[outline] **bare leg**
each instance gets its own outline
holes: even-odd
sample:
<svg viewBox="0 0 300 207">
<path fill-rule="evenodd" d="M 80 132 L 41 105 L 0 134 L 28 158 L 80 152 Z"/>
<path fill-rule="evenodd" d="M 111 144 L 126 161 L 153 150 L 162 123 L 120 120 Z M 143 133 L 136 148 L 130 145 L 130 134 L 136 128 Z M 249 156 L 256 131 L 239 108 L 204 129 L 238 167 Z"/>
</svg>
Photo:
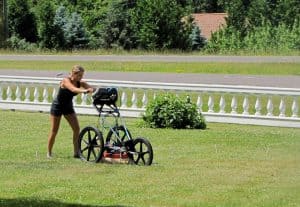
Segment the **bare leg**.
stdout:
<svg viewBox="0 0 300 207">
<path fill-rule="evenodd" d="M 77 117 L 75 113 L 71 114 L 65 115 L 64 116 L 67 120 L 73 131 L 73 137 L 74 153 L 74 157 L 79 157 L 79 153 L 80 149 L 79 150 L 79 145 L 78 140 L 79 142 L 79 136 L 80 130 L 79 123 Z"/>
<path fill-rule="evenodd" d="M 61 118 L 61 116 L 55 116 L 51 115 L 50 118 L 51 125 L 51 129 L 48 137 L 48 154 L 47 154 L 50 158 L 52 155 L 52 149 L 55 142 L 55 140 L 57 133 L 58 132 Z"/>
</svg>

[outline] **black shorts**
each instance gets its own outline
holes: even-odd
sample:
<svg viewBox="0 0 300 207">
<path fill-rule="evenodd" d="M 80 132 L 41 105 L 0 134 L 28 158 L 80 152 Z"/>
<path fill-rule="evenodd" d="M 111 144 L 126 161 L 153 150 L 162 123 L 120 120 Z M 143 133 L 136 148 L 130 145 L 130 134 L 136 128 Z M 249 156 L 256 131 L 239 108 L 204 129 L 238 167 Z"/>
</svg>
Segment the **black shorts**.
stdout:
<svg viewBox="0 0 300 207">
<path fill-rule="evenodd" d="M 54 101 L 51 106 L 50 113 L 51 115 L 58 116 L 71 114 L 75 113 L 74 106 L 73 108 L 73 104 L 72 102 L 68 104 L 64 104 L 64 105 L 58 103 Z"/>
</svg>

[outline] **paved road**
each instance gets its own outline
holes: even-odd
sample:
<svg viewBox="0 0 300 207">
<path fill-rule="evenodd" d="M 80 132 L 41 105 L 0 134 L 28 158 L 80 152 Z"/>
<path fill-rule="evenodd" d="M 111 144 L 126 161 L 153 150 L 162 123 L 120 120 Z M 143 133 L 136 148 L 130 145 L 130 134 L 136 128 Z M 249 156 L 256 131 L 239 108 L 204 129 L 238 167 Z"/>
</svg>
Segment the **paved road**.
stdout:
<svg viewBox="0 0 300 207">
<path fill-rule="evenodd" d="M 300 88 L 300 76 L 273 76 L 251 75 L 233 75 L 211 74 L 195 74 L 165 73 L 143 72 L 99 72 L 87 71 L 85 75 L 86 79 L 120 80 L 156 82 L 179 83 L 213 84 L 236 85 L 244 85 L 270 87 L 293 88 Z M 67 56 L 30 55 L 0 55 L 0 60 L 43 60 L 47 61 L 56 60 L 75 60 L 80 62 L 87 61 L 133 61 L 148 62 L 153 61 L 180 62 L 295 62 L 300 63 L 300 56 L 278 57 L 266 57 L 232 56 L 119 56 L 115 55 L 95 56 Z M 58 71 L 38 71 L 22 70 L 0 69 L 0 75 L 14 75 L 40 77 L 56 77 Z M 66 75 L 69 71 L 61 71 Z"/>
</svg>

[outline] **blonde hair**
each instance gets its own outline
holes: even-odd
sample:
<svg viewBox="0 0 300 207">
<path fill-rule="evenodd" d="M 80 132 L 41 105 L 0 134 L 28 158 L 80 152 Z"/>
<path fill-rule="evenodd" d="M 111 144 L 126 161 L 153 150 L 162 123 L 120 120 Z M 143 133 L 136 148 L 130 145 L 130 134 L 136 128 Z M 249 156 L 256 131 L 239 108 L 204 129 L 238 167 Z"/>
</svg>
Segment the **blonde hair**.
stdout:
<svg viewBox="0 0 300 207">
<path fill-rule="evenodd" d="M 81 72 L 83 73 L 85 71 L 83 67 L 79 65 L 74 65 L 72 68 L 71 72 L 73 73 L 71 74 L 75 74 Z"/>
</svg>

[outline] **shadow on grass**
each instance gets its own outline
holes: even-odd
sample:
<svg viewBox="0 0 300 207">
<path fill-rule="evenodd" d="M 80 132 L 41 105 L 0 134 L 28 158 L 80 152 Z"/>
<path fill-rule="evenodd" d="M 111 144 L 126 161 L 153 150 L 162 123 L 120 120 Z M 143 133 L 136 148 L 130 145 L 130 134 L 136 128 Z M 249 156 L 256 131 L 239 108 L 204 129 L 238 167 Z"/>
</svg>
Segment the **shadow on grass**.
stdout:
<svg viewBox="0 0 300 207">
<path fill-rule="evenodd" d="M 0 206 L 3 207 L 128 207 L 130 206 L 118 205 L 89 205 L 79 204 L 65 203 L 55 200 L 40 200 L 32 198 L 22 198 L 8 199 L 4 199 L 0 198 Z"/>
</svg>

